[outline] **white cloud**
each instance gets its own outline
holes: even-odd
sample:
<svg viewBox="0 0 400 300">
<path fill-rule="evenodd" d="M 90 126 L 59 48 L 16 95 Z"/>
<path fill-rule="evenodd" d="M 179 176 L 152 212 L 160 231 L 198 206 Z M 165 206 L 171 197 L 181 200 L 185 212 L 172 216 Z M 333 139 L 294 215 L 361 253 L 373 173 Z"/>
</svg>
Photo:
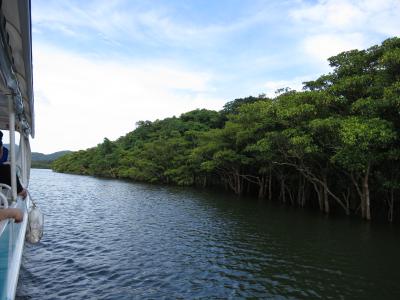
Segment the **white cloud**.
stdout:
<svg viewBox="0 0 400 300">
<path fill-rule="evenodd" d="M 300 46 L 303 50 L 305 54 L 317 59 L 318 64 L 326 64 L 326 59 L 331 56 L 343 51 L 354 49 L 363 49 L 373 45 L 371 43 L 380 43 L 383 39 L 394 36 L 400 35 L 400 0 L 321 0 L 316 3 L 312 4 L 305 2 L 299 7 L 292 9 L 289 13 L 296 28 L 300 28 L 304 37 L 301 41 Z"/>
<path fill-rule="evenodd" d="M 396 0 L 321 0 L 314 4 L 304 4 L 300 7 L 292 10 L 289 13 L 293 20 L 304 23 L 310 26 L 310 31 L 319 32 L 317 31 L 326 30 L 350 32 L 358 31 L 369 32 L 377 32 L 388 35 L 400 34 L 400 1 Z"/>
<path fill-rule="evenodd" d="M 202 46 L 206 47 L 219 42 L 224 35 L 233 33 L 250 27 L 258 23 L 265 22 L 266 18 L 266 11 L 261 11 L 225 22 L 204 24 L 198 25 L 192 20 L 177 20 L 176 12 L 170 11 L 167 5 L 160 5 L 147 8 L 133 5 L 128 1 L 88 1 L 79 7 L 67 1 L 44 2 L 33 7 L 34 30 L 39 33 L 41 27 L 57 31 L 64 35 L 85 38 L 92 34 L 92 30 L 107 40 L 115 42 L 125 40 L 135 40 L 149 44 L 166 42 L 192 48 Z"/>
<path fill-rule="evenodd" d="M 94 146 L 105 137 L 114 139 L 134 129 L 135 123 L 140 120 L 152 120 L 176 115 L 198 108 L 221 109 L 225 101 L 209 93 L 212 88 L 209 83 L 213 75 L 202 72 L 192 71 L 172 62 L 159 61 L 139 62 L 115 62 L 92 60 L 75 55 L 53 48 L 37 45 L 34 49 L 34 70 L 36 102 L 36 138 L 32 141 L 33 151 L 51 152 L 65 149 L 76 150 Z"/>
<path fill-rule="evenodd" d="M 319 29 L 322 25 L 325 28 L 345 29 L 346 30 L 364 19 L 364 15 L 360 8 L 352 1 L 346 0 L 330 0 L 326 1 L 320 1 L 314 5 L 310 5 L 294 10 L 289 14 L 297 21 L 319 23 Z"/>
<path fill-rule="evenodd" d="M 365 39 L 363 35 L 358 33 L 351 33 L 349 34 L 318 34 L 307 37 L 303 40 L 303 48 L 307 54 L 312 56 L 317 61 L 322 61 L 326 62 L 326 59 L 337 54 L 341 52 L 346 51 L 353 49 L 361 49 L 365 48 L 369 46 Z"/>
</svg>

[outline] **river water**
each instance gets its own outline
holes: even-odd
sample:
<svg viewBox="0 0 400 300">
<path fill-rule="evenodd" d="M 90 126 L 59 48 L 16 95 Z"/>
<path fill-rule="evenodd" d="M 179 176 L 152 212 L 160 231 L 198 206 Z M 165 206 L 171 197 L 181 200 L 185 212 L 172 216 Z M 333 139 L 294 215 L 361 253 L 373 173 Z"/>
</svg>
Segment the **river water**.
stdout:
<svg viewBox="0 0 400 300">
<path fill-rule="evenodd" d="M 30 192 L 45 213 L 45 235 L 39 245 L 26 245 L 22 264 L 17 299 L 228 299 L 249 298 L 282 299 L 400 299 L 400 248 L 399 229 L 385 224 L 369 224 L 355 219 L 326 217 L 318 213 L 284 208 L 248 199 L 239 199 L 231 195 L 208 191 L 141 184 L 83 176 L 62 174 L 34 169 L 31 174 Z"/>
</svg>

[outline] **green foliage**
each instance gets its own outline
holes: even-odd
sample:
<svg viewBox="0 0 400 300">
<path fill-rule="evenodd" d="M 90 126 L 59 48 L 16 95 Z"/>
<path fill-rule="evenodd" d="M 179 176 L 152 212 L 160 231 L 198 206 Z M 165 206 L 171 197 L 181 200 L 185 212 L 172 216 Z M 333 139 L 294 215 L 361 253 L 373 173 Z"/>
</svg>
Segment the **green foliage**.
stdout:
<svg viewBox="0 0 400 300">
<path fill-rule="evenodd" d="M 31 166 L 32 168 L 41 169 L 51 169 L 51 163 L 53 162 L 49 161 L 32 161 Z"/>
<path fill-rule="evenodd" d="M 269 180 L 269 193 L 285 202 L 287 192 L 293 204 L 296 197 L 307 194 L 311 202 L 318 200 L 321 208 L 321 196 L 325 195 L 325 212 L 329 201 L 336 200 L 330 206 L 356 210 L 359 205 L 358 193 L 366 202 L 370 183 L 372 197 L 383 198 L 400 192 L 400 176 L 396 175 L 400 164 L 400 45 L 400 38 L 393 38 L 366 50 L 354 50 L 341 53 L 328 59 L 333 71 L 314 80 L 304 83 L 304 91 L 298 92 L 283 88 L 273 100 L 264 96 L 241 98 L 227 103 L 221 112 L 199 109 L 174 117 L 161 120 L 138 122 L 136 129 L 115 141 L 106 139 L 96 147 L 68 154 L 56 160 L 51 167 L 57 171 L 130 179 L 140 181 L 181 185 L 215 185 L 227 187 L 238 194 L 246 192 L 265 197 L 267 176 Z M 381 211 L 382 202 L 373 206 L 376 211 Z M 358 182 L 358 178 L 363 178 L 363 189 Z"/>
<path fill-rule="evenodd" d="M 351 171 L 359 171 L 366 172 L 368 167 L 385 159 L 386 155 L 385 151 L 390 149 L 390 144 L 396 140 L 396 133 L 389 122 L 378 118 L 370 119 L 366 119 L 358 117 L 350 117 L 342 120 L 340 131 L 340 144 L 338 144 L 338 148 L 333 160 L 339 163 L 345 168 Z"/>
</svg>

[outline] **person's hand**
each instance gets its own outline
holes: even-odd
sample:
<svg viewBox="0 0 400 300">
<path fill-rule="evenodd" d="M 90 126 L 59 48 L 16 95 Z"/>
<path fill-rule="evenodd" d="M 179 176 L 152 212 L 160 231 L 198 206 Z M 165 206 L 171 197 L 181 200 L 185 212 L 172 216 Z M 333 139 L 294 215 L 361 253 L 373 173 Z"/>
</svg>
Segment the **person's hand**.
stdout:
<svg viewBox="0 0 400 300">
<path fill-rule="evenodd" d="M 25 188 L 20 192 L 17 194 L 23 198 L 21 199 L 25 199 L 27 195 L 27 191 Z"/>
<path fill-rule="evenodd" d="M 14 219 L 16 223 L 18 223 L 22 222 L 23 218 L 23 214 L 21 210 L 16 208 L 8 208 L 8 218 L 12 218 Z"/>
</svg>

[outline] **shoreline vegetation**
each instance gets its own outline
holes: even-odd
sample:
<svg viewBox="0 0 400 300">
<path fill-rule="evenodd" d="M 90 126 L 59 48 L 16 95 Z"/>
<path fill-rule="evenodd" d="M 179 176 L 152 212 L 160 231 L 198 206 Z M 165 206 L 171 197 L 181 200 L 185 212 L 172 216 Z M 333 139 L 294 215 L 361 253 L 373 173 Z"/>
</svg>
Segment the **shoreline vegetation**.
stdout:
<svg viewBox="0 0 400 300">
<path fill-rule="evenodd" d="M 55 160 L 52 164 L 53 171 L 126 179 L 152 183 L 172 184 L 184 186 L 223 187 L 238 195 L 253 195 L 267 201 L 275 201 L 299 207 L 313 207 L 325 213 L 341 213 L 349 215 L 357 215 L 366 220 L 385 218 L 390 222 L 399 222 L 400 168 L 400 38 L 394 37 L 366 50 L 354 50 L 341 53 L 328 59 L 332 72 L 304 84 L 303 91 L 296 91 L 286 88 L 278 90 L 274 99 L 262 95 L 238 99 L 227 103 L 221 111 L 199 109 L 174 117 L 153 121 L 138 121 L 136 129 L 115 141 L 106 139 L 96 147 L 67 154 Z"/>
</svg>

